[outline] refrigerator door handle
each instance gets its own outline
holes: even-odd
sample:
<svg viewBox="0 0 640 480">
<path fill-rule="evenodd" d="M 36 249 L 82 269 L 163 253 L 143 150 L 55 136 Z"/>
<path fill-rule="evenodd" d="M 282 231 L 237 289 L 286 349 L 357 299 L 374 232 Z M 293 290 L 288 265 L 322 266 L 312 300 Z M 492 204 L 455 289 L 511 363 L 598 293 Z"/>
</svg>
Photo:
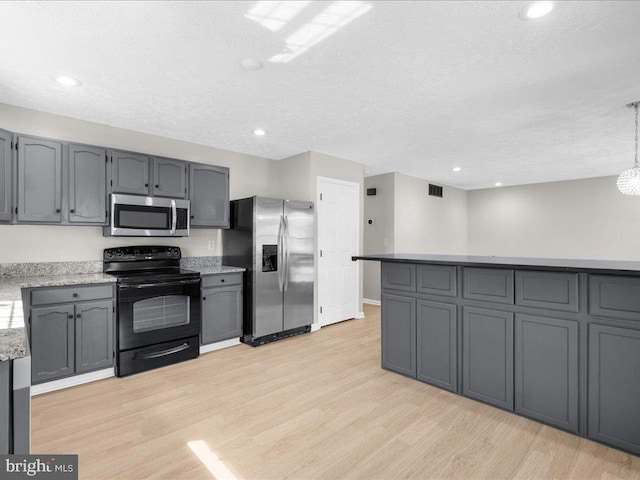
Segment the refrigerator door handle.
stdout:
<svg viewBox="0 0 640 480">
<path fill-rule="evenodd" d="M 290 258 L 289 251 L 289 229 L 288 218 L 285 214 L 284 219 L 284 233 L 283 237 L 284 255 L 284 264 L 285 266 L 283 274 L 284 276 L 284 281 L 283 290 L 286 291 L 288 290 L 289 280 L 289 262 Z"/>
<path fill-rule="evenodd" d="M 279 291 L 282 292 L 284 287 L 284 281 L 283 272 L 284 262 L 283 258 L 284 242 L 283 238 L 284 234 L 284 222 L 283 217 L 281 215 L 278 229 L 277 244 L 277 261 L 278 279 Z"/>
</svg>

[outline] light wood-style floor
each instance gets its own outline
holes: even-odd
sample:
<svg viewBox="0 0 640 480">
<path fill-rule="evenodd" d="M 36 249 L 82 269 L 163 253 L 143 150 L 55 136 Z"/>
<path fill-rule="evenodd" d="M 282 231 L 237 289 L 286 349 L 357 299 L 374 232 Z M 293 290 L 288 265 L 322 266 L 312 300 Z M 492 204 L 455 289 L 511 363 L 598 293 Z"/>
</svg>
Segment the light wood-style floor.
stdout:
<svg viewBox="0 0 640 480">
<path fill-rule="evenodd" d="M 510 479 L 640 479 L 639 458 L 380 369 L 380 309 L 367 306 L 365 319 L 352 320 L 324 328 L 319 331 L 256 348 L 242 345 L 202 355 L 199 359 L 122 379 L 113 378 L 35 397 L 32 406 L 32 450 L 36 453 L 79 453 L 80 478 L 103 479 L 211 479 L 215 477 L 189 446 L 189 442 L 201 441 L 210 465 L 222 464 L 238 479 Z"/>
</svg>

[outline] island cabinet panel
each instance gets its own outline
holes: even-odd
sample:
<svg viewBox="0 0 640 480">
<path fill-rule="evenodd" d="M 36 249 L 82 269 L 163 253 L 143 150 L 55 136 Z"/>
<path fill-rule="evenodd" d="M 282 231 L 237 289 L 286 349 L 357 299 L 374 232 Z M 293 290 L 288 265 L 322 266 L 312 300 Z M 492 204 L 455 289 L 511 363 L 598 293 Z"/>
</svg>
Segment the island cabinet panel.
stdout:
<svg viewBox="0 0 640 480">
<path fill-rule="evenodd" d="M 513 313 L 472 307 L 463 307 L 463 395 L 512 411 L 514 406 L 513 355 Z"/>
<path fill-rule="evenodd" d="M 419 299 L 416 304 L 417 336 L 417 379 L 454 392 L 457 392 L 457 306 L 449 304 L 428 301 Z"/>
<path fill-rule="evenodd" d="M 522 414 L 573 432 L 578 432 L 578 321 L 543 317 L 535 315 L 515 314 L 515 411 Z"/>
<path fill-rule="evenodd" d="M 412 292 L 416 292 L 416 266 L 411 264 L 393 263 L 383 263 L 382 268 L 382 289 L 388 289 Z"/>
<path fill-rule="evenodd" d="M 578 277 L 576 273 L 527 271 L 515 271 L 515 305 L 572 312 L 578 312 Z"/>
<path fill-rule="evenodd" d="M 453 297 L 457 296 L 456 277 L 456 268 L 451 266 L 429 265 L 416 265 L 416 291 L 420 293 Z"/>
<path fill-rule="evenodd" d="M 640 277 L 605 275 L 590 275 L 589 280 L 589 314 L 596 316 L 601 316 L 619 319 L 624 319 L 640 321 Z"/>
<path fill-rule="evenodd" d="M 416 377 L 416 299 L 396 295 L 382 294 L 382 303 L 381 319 L 382 327 L 382 367 L 409 376 Z"/>
<path fill-rule="evenodd" d="M 464 298 L 472 300 L 480 300 L 494 303 L 509 304 L 514 304 L 514 270 L 487 268 L 467 268 L 463 269 L 463 294 Z"/>
<path fill-rule="evenodd" d="M 640 330 L 595 324 L 591 324 L 589 330 L 589 404 L 588 435 L 592 438 L 640 454 Z"/>
</svg>

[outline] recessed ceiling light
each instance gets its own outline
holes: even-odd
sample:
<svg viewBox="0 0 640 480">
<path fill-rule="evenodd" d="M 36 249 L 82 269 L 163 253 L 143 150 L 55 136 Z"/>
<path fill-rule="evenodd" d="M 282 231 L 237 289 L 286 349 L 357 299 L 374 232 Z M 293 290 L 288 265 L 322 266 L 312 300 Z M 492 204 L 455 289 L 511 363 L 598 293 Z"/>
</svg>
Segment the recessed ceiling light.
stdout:
<svg viewBox="0 0 640 480">
<path fill-rule="evenodd" d="M 255 59 L 249 58 L 248 58 L 241 61 L 241 65 L 243 69 L 252 71 L 253 70 L 258 70 L 262 68 L 263 64 L 259 61 Z"/>
<path fill-rule="evenodd" d="M 262 129 L 255 129 L 253 133 L 258 136 L 264 136 L 266 133 L 266 131 Z"/>
<path fill-rule="evenodd" d="M 495 185 L 497 187 L 498 187 L 502 186 L 502 182 L 495 182 L 494 186 Z"/>
<path fill-rule="evenodd" d="M 529 4 L 522 9 L 518 17 L 523 20 L 534 20 L 542 17 L 546 15 L 552 11 L 554 7 L 553 3 L 549 1 L 541 1 L 535 2 Z"/>
<path fill-rule="evenodd" d="M 453 167 L 452 170 L 454 172 L 458 172 L 462 170 L 462 168 L 460 167 Z"/>
<path fill-rule="evenodd" d="M 77 79 L 73 77 L 65 75 L 61 75 L 56 78 L 57 82 L 63 85 L 68 86 L 77 86 L 81 85 L 81 82 Z"/>
</svg>

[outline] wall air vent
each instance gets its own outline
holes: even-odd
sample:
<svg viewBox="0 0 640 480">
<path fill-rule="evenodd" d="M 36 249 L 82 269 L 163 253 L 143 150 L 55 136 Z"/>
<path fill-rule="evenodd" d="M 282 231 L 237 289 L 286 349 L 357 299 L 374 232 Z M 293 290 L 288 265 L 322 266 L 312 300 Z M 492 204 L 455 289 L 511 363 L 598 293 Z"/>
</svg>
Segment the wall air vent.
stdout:
<svg viewBox="0 0 640 480">
<path fill-rule="evenodd" d="M 429 196 L 441 197 L 442 199 L 443 195 L 443 187 L 437 185 L 429 184 L 429 190 L 428 192 Z"/>
</svg>

